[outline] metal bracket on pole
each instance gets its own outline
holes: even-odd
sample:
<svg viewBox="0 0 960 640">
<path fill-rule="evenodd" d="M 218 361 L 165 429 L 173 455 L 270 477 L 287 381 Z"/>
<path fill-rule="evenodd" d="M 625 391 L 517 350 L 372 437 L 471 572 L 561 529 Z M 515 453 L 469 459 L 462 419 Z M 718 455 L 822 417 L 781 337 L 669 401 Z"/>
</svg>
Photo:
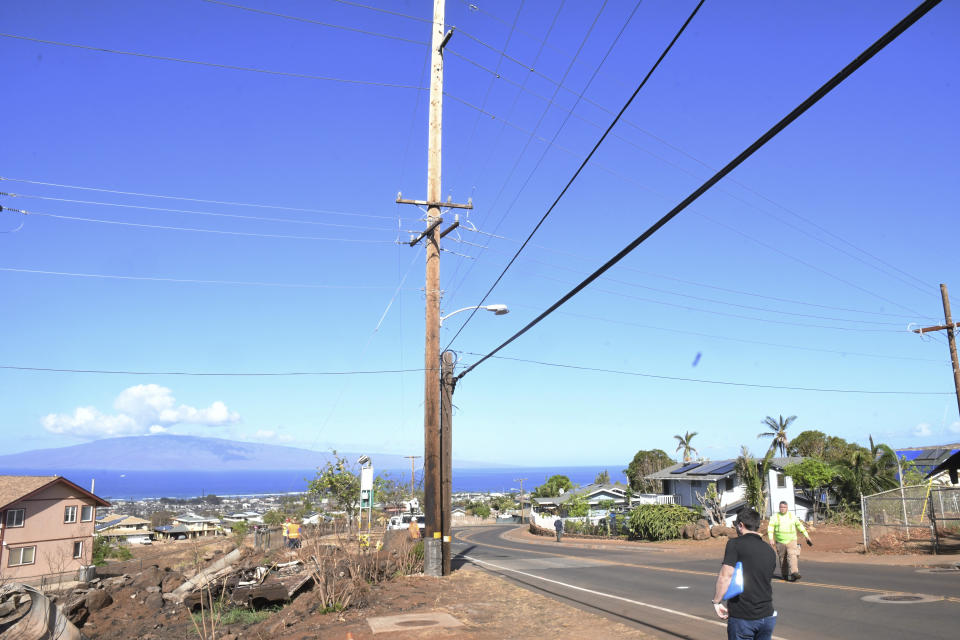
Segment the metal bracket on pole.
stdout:
<svg viewBox="0 0 960 640">
<path fill-rule="evenodd" d="M 455 215 L 455 220 L 451 226 L 444 230 L 440 234 L 440 238 L 443 238 L 460 225 L 459 215 Z"/>
<path fill-rule="evenodd" d="M 432 233 L 434 229 L 444 222 L 442 218 L 437 218 L 431 222 L 424 231 L 421 232 L 418 236 L 414 238 L 408 243 L 411 247 L 416 245 L 420 240 Z"/>
<path fill-rule="evenodd" d="M 438 51 L 442 51 L 445 46 L 451 38 L 456 27 L 451 27 L 444 36 L 438 47 Z"/>
<path fill-rule="evenodd" d="M 395 202 L 401 204 L 408 204 L 421 206 L 447 208 L 466 209 L 473 209 L 472 198 L 469 199 L 467 204 L 454 203 L 448 198 L 447 202 L 439 201 L 434 202 L 425 200 L 402 199 L 402 193 L 399 192 Z"/>
</svg>

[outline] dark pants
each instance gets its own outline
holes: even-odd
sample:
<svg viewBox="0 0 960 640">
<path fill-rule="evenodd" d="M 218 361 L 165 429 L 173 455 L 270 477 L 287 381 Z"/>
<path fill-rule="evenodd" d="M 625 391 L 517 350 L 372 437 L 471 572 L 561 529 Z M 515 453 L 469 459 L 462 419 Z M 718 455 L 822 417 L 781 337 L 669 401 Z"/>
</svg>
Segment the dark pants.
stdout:
<svg viewBox="0 0 960 640">
<path fill-rule="evenodd" d="M 556 541 L 559 542 L 561 541 L 563 531 L 561 530 L 563 529 L 557 529 L 556 532 Z"/>
<path fill-rule="evenodd" d="M 776 613 L 774 615 L 759 619 L 753 620 L 749 620 L 731 617 L 727 620 L 727 636 L 728 640 L 770 640 L 777 620 Z"/>
</svg>

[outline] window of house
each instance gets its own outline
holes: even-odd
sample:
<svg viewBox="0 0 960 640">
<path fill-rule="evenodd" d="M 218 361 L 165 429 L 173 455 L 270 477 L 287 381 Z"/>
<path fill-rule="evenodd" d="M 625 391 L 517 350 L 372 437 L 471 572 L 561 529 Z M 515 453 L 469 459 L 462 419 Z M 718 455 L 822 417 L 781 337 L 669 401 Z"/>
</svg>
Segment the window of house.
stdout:
<svg viewBox="0 0 960 640">
<path fill-rule="evenodd" d="M 30 546 L 28 547 L 11 548 L 9 554 L 8 566 L 16 566 L 34 564 L 36 546 Z"/>
<path fill-rule="evenodd" d="M 73 558 L 77 559 L 78 558 L 82 558 L 83 552 L 83 541 L 75 541 L 73 544 Z"/>
<path fill-rule="evenodd" d="M 93 520 L 93 506 L 85 505 L 81 507 L 81 522 L 88 522 Z"/>
<path fill-rule="evenodd" d="M 77 520 L 77 506 L 66 506 L 65 508 L 64 523 L 75 523 Z"/>
<path fill-rule="evenodd" d="M 785 488 L 786 486 L 786 478 L 784 474 L 782 473 L 777 473 L 777 487 L 780 488 Z"/>
<path fill-rule="evenodd" d="M 6 511 L 6 527 L 20 527 L 24 526 L 25 513 L 25 509 L 11 509 Z"/>
<path fill-rule="evenodd" d="M 734 487 L 734 477 L 728 477 L 723 479 L 722 486 L 722 491 L 726 492 L 727 491 L 732 491 Z"/>
</svg>

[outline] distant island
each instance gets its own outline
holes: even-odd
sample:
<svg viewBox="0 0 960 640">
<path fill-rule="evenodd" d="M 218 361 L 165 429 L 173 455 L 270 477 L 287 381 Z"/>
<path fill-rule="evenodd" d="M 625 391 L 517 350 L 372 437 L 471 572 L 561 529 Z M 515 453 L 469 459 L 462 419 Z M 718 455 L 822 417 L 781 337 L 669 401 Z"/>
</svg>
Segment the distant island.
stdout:
<svg viewBox="0 0 960 640">
<path fill-rule="evenodd" d="M 14 473 L 19 469 L 34 472 L 46 470 L 55 473 L 78 469 L 98 469 L 108 471 L 232 471 L 309 470 L 323 465 L 333 457 L 329 451 L 315 451 L 296 447 L 236 441 L 218 438 L 163 434 L 159 435 L 109 438 L 66 447 L 33 450 L 0 457 L 0 468 L 6 473 Z M 400 455 L 367 452 L 377 469 L 409 469 L 409 461 Z M 455 466 L 463 468 L 491 467 L 495 465 L 465 461 L 454 461 Z M 337 452 L 352 463 L 363 454 L 355 452 Z"/>
</svg>

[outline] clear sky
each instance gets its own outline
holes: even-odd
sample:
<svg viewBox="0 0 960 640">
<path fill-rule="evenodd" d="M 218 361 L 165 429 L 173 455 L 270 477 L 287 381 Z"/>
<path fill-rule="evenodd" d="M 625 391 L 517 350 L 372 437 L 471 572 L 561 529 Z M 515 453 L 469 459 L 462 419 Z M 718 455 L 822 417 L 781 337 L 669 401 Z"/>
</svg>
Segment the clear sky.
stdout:
<svg viewBox="0 0 960 640">
<path fill-rule="evenodd" d="M 86 2 L 10 0 L 0 6 L 0 40 L 4 135 L 0 174 L 0 204 L 37 215 L 0 214 L 1 366 L 147 372 L 121 375 L 0 369 L 2 453 L 159 431 L 348 450 L 417 454 L 423 447 L 423 253 L 395 242 L 423 226 L 421 211 L 393 200 L 426 197 L 427 61 L 432 3 L 427 0 L 216 2 L 200 0 Z M 922 338 L 907 329 L 943 323 L 938 283 L 951 285 L 960 316 L 958 125 L 959 3 L 945 1 L 600 280 L 502 352 L 462 379 L 455 394 L 454 458 L 520 465 L 626 464 L 638 449 L 675 449 L 674 434 L 695 430 L 698 452 L 715 459 L 766 447 L 756 436 L 766 415 L 798 415 L 790 430 L 817 429 L 862 443 L 872 436 L 897 447 L 960 441 L 960 424 L 944 334 Z M 477 314 L 452 344 L 462 365 L 493 349 L 664 214 L 909 12 L 916 1 L 769 3 L 708 1 L 488 300 L 510 306 L 510 315 Z M 445 52 L 443 196 L 475 203 L 468 223 L 445 239 L 441 270 L 444 313 L 477 304 L 696 5 L 680 1 L 447 1 L 447 24 L 457 27 Z M 260 373 L 394 371 L 370 375 L 186 376 L 161 372 Z M 468 313 L 445 322 L 441 346 L 446 346 Z M 608 370 L 551 367 L 523 360 Z"/>
</svg>

